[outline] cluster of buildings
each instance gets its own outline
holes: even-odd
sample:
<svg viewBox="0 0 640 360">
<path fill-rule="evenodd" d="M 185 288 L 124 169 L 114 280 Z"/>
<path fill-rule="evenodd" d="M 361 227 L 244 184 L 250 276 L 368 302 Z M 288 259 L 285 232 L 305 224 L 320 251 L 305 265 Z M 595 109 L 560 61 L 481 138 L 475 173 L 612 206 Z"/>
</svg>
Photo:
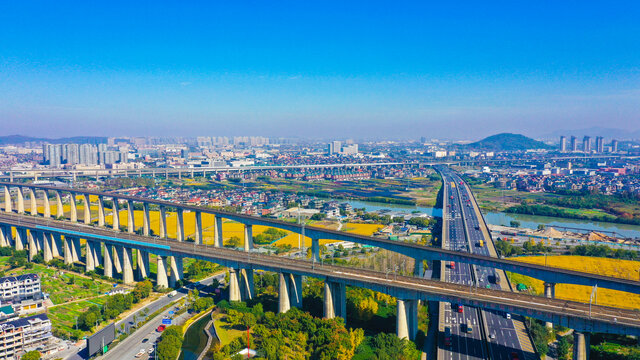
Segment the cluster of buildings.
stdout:
<svg viewBox="0 0 640 360">
<path fill-rule="evenodd" d="M 47 165 L 51 168 L 59 168 L 63 165 L 70 168 L 76 168 L 78 164 L 83 166 L 110 165 L 117 163 L 127 163 L 128 159 L 128 149 L 119 147 L 116 149 L 111 148 L 106 144 L 78 144 L 74 143 L 62 144 L 52 144 L 46 143 L 42 145 L 43 165 Z"/>
<path fill-rule="evenodd" d="M 51 330 L 51 323 L 46 314 L 40 314 L 29 316 L 25 315 L 43 310 L 44 296 L 42 292 L 40 277 L 36 274 L 26 274 L 15 276 L 0 277 L 0 360 L 18 359 L 26 352 L 36 350 L 43 354 L 49 354 L 56 351 L 56 347 Z"/>
<path fill-rule="evenodd" d="M 592 141 L 590 136 L 584 136 L 580 145 L 576 136 L 571 136 L 568 140 L 566 136 L 560 136 L 560 152 L 572 152 L 595 153 L 617 153 L 619 144 L 618 140 L 612 139 L 610 145 L 605 145 L 604 138 L 600 136 L 595 137 L 595 145 Z"/>
<path fill-rule="evenodd" d="M 606 195 L 621 194 L 635 195 L 640 196 L 640 167 L 602 167 L 595 169 L 574 169 L 557 167 L 545 169 L 528 170 L 518 169 L 507 169 L 495 171 L 485 168 L 483 172 L 475 176 L 499 188 L 506 189 L 516 189 L 521 191 L 538 192 L 566 190 L 598 192 Z"/>
<path fill-rule="evenodd" d="M 347 140 L 344 144 L 340 141 L 334 141 L 330 142 L 327 146 L 327 153 L 329 156 L 336 155 L 348 155 L 346 156 L 358 154 L 358 145 L 354 144 L 352 140 Z"/>
</svg>

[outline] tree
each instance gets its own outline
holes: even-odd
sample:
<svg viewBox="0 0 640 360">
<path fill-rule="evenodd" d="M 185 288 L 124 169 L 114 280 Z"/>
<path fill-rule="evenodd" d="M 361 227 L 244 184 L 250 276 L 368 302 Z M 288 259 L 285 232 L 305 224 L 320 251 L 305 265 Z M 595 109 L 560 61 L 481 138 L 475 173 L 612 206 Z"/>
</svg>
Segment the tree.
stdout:
<svg viewBox="0 0 640 360">
<path fill-rule="evenodd" d="M 544 230 L 545 229 L 545 225 L 543 224 L 538 224 L 537 230 L 538 229 L 540 231 Z"/>
<path fill-rule="evenodd" d="M 227 244 L 225 244 L 225 247 L 234 248 L 239 247 L 241 243 L 242 242 L 240 238 L 236 236 L 232 236 L 227 242 Z"/>
<path fill-rule="evenodd" d="M 516 228 L 520 227 L 521 223 L 520 222 L 515 220 L 511 220 L 510 222 L 510 226 Z"/>
<path fill-rule="evenodd" d="M 153 289 L 153 285 L 150 280 L 147 279 L 141 282 L 138 282 L 132 292 L 133 302 L 136 303 L 143 299 L 148 297 Z"/>
<path fill-rule="evenodd" d="M 371 319 L 378 311 L 378 303 L 374 299 L 370 297 L 366 297 L 355 305 L 357 314 L 359 319 L 367 321 Z"/>
<path fill-rule="evenodd" d="M 558 355 L 558 359 L 565 360 L 568 358 L 570 347 L 569 341 L 568 341 L 566 336 L 562 337 L 560 337 L 557 347 Z"/>
<path fill-rule="evenodd" d="M 178 338 L 174 336 L 165 336 L 164 333 L 161 340 L 157 346 L 157 355 L 159 360 L 174 360 L 178 357 L 180 350 L 182 346 L 182 341 Z"/>
<path fill-rule="evenodd" d="M 24 354 L 21 358 L 21 360 L 39 360 L 41 359 L 41 355 L 39 351 L 35 350 L 34 351 L 30 351 Z"/>
</svg>

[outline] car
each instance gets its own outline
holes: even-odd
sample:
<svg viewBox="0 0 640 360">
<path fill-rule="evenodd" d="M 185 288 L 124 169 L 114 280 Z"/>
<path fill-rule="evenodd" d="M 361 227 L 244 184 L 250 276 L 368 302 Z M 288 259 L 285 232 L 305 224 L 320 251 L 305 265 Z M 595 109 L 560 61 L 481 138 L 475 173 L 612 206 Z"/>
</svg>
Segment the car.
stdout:
<svg viewBox="0 0 640 360">
<path fill-rule="evenodd" d="M 145 349 L 141 349 L 135 356 L 137 358 L 139 358 L 147 354 Z"/>
<path fill-rule="evenodd" d="M 149 339 L 148 338 L 144 338 L 142 341 L 142 343 L 144 343 L 148 342 Z"/>
<path fill-rule="evenodd" d="M 154 352 L 154 348 L 149 348 L 147 351 L 148 354 L 152 354 Z"/>
<path fill-rule="evenodd" d="M 459 312 L 457 313 L 462 313 L 463 311 L 463 307 L 462 305 L 458 305 L 457 311 Z"/>
<path fill-rule="evenodd" d="M 495 334 L 491 334 L 490 337 L 490 339 L 496 339 L 496 335 Z"/>
<path fill-rule="evenodd" d="M 162 325 L 158 326 L 156 330 L 158 331 L 156 332 L 162 332 L 166 329 L 166 325 Z"/>
<path fill-rule="evenodd" d="M 511 319 L 511 314 L 510 313 L 506 313 L 506 319 Z"/>
</svg>

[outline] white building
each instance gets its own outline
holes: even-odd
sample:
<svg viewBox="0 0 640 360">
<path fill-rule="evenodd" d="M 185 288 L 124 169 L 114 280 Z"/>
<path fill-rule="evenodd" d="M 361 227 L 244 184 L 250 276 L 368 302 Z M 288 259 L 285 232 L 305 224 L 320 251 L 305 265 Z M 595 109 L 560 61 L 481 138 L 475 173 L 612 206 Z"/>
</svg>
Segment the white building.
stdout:
<svg viewBox="0 0 640 360">
<path fill-rule="evenodd" d="M 40 277 L 36 274 L 23 274 L 25 275 L 13 276 L 9 276 L 0 278 L 0 301 L 5 302 L 18 302 L 29 299 L 40 299 L 42 296 Z"/>
<path fill-rule="evenodd" d="M 44 354 L 49 354 L 55 352 L 55 346 L 52 344 L 51 323 L 46 314 L 41 314 L 33 316 L 9 321 L 0 324 L 0 360 L 11 360 L 18 359 L 25 353 L 33 350 L 37 350 Z"/>
</svg>

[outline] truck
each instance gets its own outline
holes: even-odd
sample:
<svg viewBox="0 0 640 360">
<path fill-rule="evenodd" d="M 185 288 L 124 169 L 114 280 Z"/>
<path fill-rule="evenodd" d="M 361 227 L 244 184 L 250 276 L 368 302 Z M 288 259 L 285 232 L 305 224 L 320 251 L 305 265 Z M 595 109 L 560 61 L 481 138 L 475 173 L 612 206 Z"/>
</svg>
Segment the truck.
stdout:
<svg viewBox="0 0 640 360">
<path fill-rule="evenodd" d="M 471 333 L 473 330 L 471 323 L 471 321 L 467 321 L 466 324 L 466 332 Z"/>
<path fill-rule="evenodd" d="M 177 291 L 175 290 L 171 291 L 168 295 L 168 297 L 173 297 L 177 295 Z"/>
</svg>

